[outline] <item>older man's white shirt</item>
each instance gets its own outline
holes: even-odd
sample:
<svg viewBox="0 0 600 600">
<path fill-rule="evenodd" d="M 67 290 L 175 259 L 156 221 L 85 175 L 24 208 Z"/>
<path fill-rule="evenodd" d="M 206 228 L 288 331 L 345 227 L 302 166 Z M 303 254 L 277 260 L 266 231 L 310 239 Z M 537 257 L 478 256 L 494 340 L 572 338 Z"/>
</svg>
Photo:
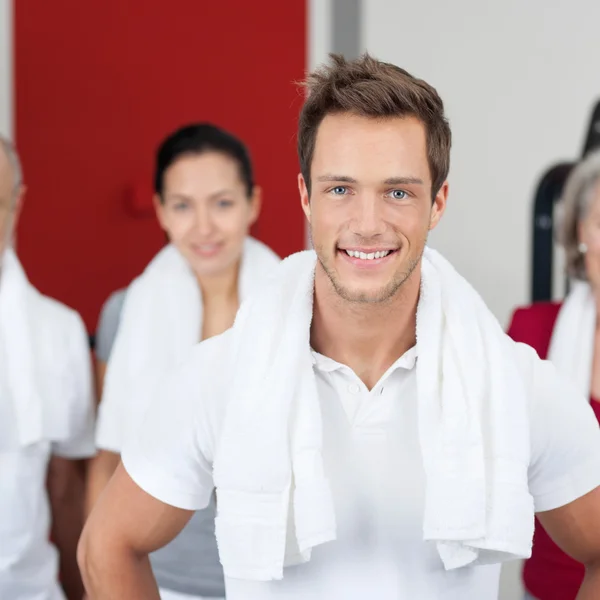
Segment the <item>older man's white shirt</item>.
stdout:
<svg viewBox="0 0 600 600">
<path fill-rule="evenodd" d="M 10 438 L 2 440 L 0 455 L 0 598 L 9 600 L 62 600 L 64 597 L 58 582 L 58 554 L 50 539 L 50 509 L 46 486 L 47 466 L 52 455 L 73 459 L 85 458 L 94 455 L 94 406 L 91 363 L 86 330 L 80 317 L 76 312 L 49 298 L 41 297 L 37 308 L 35 337 L 43 351 L 39 376 L 43 402 L 51 404 L 43 413 L 50 422 L 45 423 L 45 430 L 54 433 L 39 441 L 24 447 L 17 442 L 16 427 L 2 427 L 3 435 Z M 15 423 L 15 418 L 10 402 L 0 402 L 0 423 Z M 0 396 L 7 394 L 6 375 L 6 361 L 0 355 Z"/>
</svg>

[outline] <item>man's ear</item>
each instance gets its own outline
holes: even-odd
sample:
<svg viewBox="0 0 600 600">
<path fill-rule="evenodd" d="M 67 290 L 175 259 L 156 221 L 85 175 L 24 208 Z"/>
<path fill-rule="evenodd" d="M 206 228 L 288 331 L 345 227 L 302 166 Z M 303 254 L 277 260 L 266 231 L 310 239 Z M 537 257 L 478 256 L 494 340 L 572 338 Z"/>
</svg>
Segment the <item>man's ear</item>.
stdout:
<svg viewBox="0 0 600 600">
<path fill-rule="evenodd" d="M 430 217 L 429 230 L 433 230 L 437 225 L 441 219 L 445 211 L 449 192 L 449 185 L 447 180 L 442 185 L 434 198 Z"/>
<path fill-rule="evenodd" d="M 304 213 L 309 223 L 310 223 L 311 219 L 311 215 L 310 196 L 306 182 L 302 174 L 298 174 L 298 185 L 300 196 L 301 206 Z"/>
</svg>

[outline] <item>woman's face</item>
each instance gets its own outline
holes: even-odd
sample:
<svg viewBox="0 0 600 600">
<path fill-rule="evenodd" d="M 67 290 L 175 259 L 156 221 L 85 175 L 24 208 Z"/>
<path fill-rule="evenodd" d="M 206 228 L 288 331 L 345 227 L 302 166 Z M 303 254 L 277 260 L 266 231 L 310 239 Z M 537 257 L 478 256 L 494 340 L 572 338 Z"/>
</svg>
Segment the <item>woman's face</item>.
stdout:
<svg viewBox="0 0 600 600">
<path fill-rule="evenodd" d="M 256 221 L 260 208 L 260 191 L 256 187 L 252 197 L 248 198 L 246 186 L 241 178 L 238 163 L 227 155 L 216 152 L 208 152 L 198 155 L 186 155 L 179 158 L 165 171 L 162 198 L 155 197 L 156 212 L 161 225 L 171 241 L 186 259 L 198 278 L 218 276 L 236 265 L 241 258 L 244 241 L 252 224 Z"/>
<path fill-rule="evenodd" d="M 595 289 L 600 290 L 600 182 L 598 182 L 595 187 L 585 218 L 581 222 L 579 228 L 579 241 L 587 247 L 584 258 L 586 271 L 590 283 Z"/>
</svg>

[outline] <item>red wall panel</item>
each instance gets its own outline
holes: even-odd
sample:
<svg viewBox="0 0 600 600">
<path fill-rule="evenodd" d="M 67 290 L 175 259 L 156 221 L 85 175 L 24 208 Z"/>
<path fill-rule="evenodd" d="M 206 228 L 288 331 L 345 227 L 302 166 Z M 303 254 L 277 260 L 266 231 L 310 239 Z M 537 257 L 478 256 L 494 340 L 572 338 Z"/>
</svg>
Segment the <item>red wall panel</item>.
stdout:
<svg viewBox="0 0 600 600">
<path fill-rule="evenodd" d="M 153 153 L 162 136 L 189 121 L 212 121 L 229 129 L 250 144 L 258 181 L 264 188 L 264 210 L 254 233 L 283 256 L 304 247 L 304 225 L 296 189 L 297 160 L 295 150 L 295 131 L 302 98 L 295 84 L 305 72 L 305 0 L 271 0 L 267 2 L 184 0 L 104 0 L 100 3 L 71 0 L 19 0 L 15 5 L 16 140 L 23 162 L 28 192 L 18 235 L 18 251 L 35 286 L 80 311 L 89 329 L 94 329 L 100 305 L 111 291 L 128 283 L 163 244 L 163 236 L 153 218 L 128 212 L 128 190 L 136 186 L 141 197 L 150 201 Z"/>
</svg>

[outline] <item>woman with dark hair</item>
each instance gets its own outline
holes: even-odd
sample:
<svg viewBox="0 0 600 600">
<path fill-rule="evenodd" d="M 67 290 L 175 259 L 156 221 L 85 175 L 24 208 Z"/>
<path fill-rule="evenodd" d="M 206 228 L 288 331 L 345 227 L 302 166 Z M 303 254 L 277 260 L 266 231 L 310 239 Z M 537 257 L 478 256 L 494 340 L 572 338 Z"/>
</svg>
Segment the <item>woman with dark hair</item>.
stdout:
<svg viewBox="0 0 600 600">
<path fill-rule="evenodd" d="M 574 169 L 567 182 L 560 206 L 559 240 L 565 251 L 568 272 L 571 282 L 569 294 L 563 303 L 538 303 L 515 311 L 508 333 L 516 341 L 527 343 L 535 349 L 541 357 L 550 360 L 562 374 L 576 384 L 584 397 L 589 398 L 595 414 L 600 421 L 600 331 L 598 319 L 600 312 L 600 151 L 591 154 Z M 584 576 L 584 567 L 559 549 L 537 520 L 532 557 L 525 563 L 523 577 L 528 600 L 575 600 Z M 570 485 L 571 481 L 565 481 L 565 488 Z"/>
<path fill-rule="evenodd" d="M 270 249 L 248 235 L 260 211 L 260 189 L 255 185 L 248 151 L 240 140 L 219 128 L 209 124 L 188 125 L 172 134 L 159 147 L 156 161 L 154 202 L 158 221 L 171 242 L 150 263 L 143 273 L 130 285 L 124 296 L 114 298 L 104 312 L 99 333 L 101 361 L 98 368 L 102 390 L 97 433 L 98 456 L 92 466 L 89 483 L 89 505 L 94 503 L 112 475 L 131 431 L 144 426 L 143 415 L 149 392 L 163 373 L 179 363 L 197 342 L 222 333 L 232 325 L 241 301 L 259 287 L 280 260 Z M 224 582 L 214 537 L 214 499 L 206 510 L 199 511 L 173 542 L 150 557 L 163 600 L 224 597 Z M 105 339 L 112 328 L 117 333 L 113 343 Z M 173 397 L 173 411 L 178 400 Z"/>
</svg>

